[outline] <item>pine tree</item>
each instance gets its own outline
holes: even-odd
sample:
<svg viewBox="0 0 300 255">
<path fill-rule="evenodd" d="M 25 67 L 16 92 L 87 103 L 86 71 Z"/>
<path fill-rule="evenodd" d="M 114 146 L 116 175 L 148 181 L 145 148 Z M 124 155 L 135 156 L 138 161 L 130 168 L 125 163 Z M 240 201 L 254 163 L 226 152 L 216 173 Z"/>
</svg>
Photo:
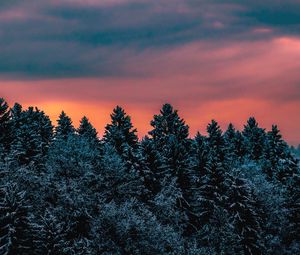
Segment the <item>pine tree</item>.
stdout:
<svg viewBox="0 0 300 255">
<path fill-rule="evenodd" d="M 80 123 L 80 125 L 77 131 L 79 135 L 84 137 L 91 141 L 95 141 L 95 144 L 98 140 L 97 136 L 97 132 L 96 130 L 89 121 L 87 117 L 84 116 L 81 120 Z"/>
<path fill-rule="evenodd" d="M 215 120 L 212 120 L 210 124 L 207 127 L 207 134 L 208 132 L 207 142 L 209 149 L 209 153 L 210 155 L 215 157 L 218 158 L 219 161 L 223 162 L 225 158 L 225 143 L 224 138 L 222 135 L 222 130 L 221 130 L 219 125 L 218 124 Z"/>
<path fill-rule="evenodd" d="M 113 111 L 111 115 L 111 124 L 108 124 L 105 129 L 104 139 L 104 143 L 111 145 L 121 157 L 124 163 L 127 172 L 133 179 L 129 181 L 133 181 L 138 183 L 138 190 L 139 190 L 135 196 L 143 200 L 147 200 L 150 191 L 149 188 L 153 190 L 155 185 L 153 179 L 154 177 L 149 170 L 146 165 L 141 154 L 140 147 L 138 142 L 138 138 L 136 134 L 137 130 L 132 126 L 131 119 L 119 105 Z"/>
<path fill-rule="evenodd" d="M 28 203 L 25 198 L 25 192 L 19 192 L 16 184 L 9 183 L 7 186 L 2 189 L 3 196 L 0 202 L 0 254 L 11 255 L 21 254 L 28 255 L 32 254 L 31 230 L 30 226 L 29 215 L 28 216 L 29 207 Z"/>
<path fill-rule="evenodd" d="M 259 127 L 257 122 L 255 118 L 251 117 L 247 122 L 247 125 L 244 126 L 243 135 L 245 139 L 244 141 L 245 143 L 244 145 L 248 155 L 249 155 L 250 159 L 257 160 L 261 159 L 262 155 L 263 155 L 263 151 L 265 140 L 265 130 Z"/>
<path fill-rule="evenodd" d="M 239 160 L 243 159 L 247 152 L 247 150 L 244 145 L 245 143 L 244 141 L 245 139 L 242 133 L 238 130 L 236 132 L 236 154 Z"/>
<path fill-rule="evenodd" d="M 228 127 L 224 134 L 224 140 L 225 148 L 226 158 L 232 162 L 233 161 L 237 159 L 237 142 L 236 131 L 232 123 L 231 122 L 228 126 Z"/>
<path fill-rule="evenodd" d="M 9 107 L 6 101 L 2 98 L 0 98 L 0 160 L 1 158 L 1 151 L 6 154 L 8 152 L 11 141 L 11 135 L 10 116 L 10 112 Z"/>
<path fill-rule="evenodd" d="M 165 171 L 167 171 L 166 161 L 159 151 L 157 149 L 153 140 L 146 136 L 141 142 L 141 152 L 145 166 L 149 170 L 152 177 L 153 184 L 152 182 L 152 184 L 154 193 L 156 193 L 161 189 L 161 185 L 160 181 L 163 177 L 165 173 Z"/>
<path fill-rule="evenodd" d="M 210 218 L 213 214 L 215 209 L 219 207 L 224 207 L 226 196 L 227 188 L 225 182 L 225 170 L 222 163 L 217 160 L 210 154 L 207 164 L 205 168 L 205 175 L 202 176 L 198 183 L 198 190 L 197 188 L 198 196 L 198 205 L 195 211 L 199 218 L 201 225 L 204 225 L 210 223 Z"/>
<path fill-rule="evenodd" d="M 161 110 L 159 115 L 154 115 L 154 119 L 150 123 L 153 128 L 149 133 L 149 134 L 154 140 L 160 150 L 163 150 L 164 146 L 167 142 L 170 136 L 174 136 L 180 142 L 186 144 L 188 143 L 187 139 L 189 134 L 189 127 L 185 124 L 184 120 L 179 117 L 178 111 L 173 109 L 173 107 L 169 104 L 164 104 Z"/>
<path fill-rule="evenodd" d="M 179 178 L 184 178 L 185 172 L 188 174 L 190 166 L 190 162 L 189 153 L 192 147 L 192 141 L 188 139 L 189 131 L 188 133 L 189 127 L 185 123 L 183 119 L 178 116 L 177 110 L 173 110 L 173 107 L 169 104 L 165 104 L 162 108 L 159 115 L 155 115 L 151 123 L 154 129 L 148 133 L 151 135 L 156 148 L 165 159 L 169 172 L 166 176 L 176 176 Z M 177 180 L 180 182 L 185 182 L 182 180 Z"/>
<path fill-rule="evenodd" d="M 27 110 L 23 111 L 20 105 L 15 105 L 12 111 L 12 118 L 13 138 L 11 146 L 11 152 L 12 160 L 17 160 L 18 164 L 23 165 L 27 165 L 32 162 L 35 166 L 42 165 L 44 157 L 46 156 L 50 143 L 52 139 L 53 131 L 53 127 L 50 120 L 48 116 L 45 115 L 43 111 L 41 111 L 37 108 L 29 107 Z"/>
<path fill-rule="evenodd" d="M 64 111 L 62 111 L 57 122 L 58 124 L 55 129 L 55 138 L 57 139 L 61 139 L 65 140 L 67 139 L 69 135 L 71 135 L 75 133 L 75 129 L 73 125 L 72 126 L 72 121 L 70 117 L 68 117 Z"/>
<path fill-rule="evenodd" d="M 151 123 L 153 130 L 148 133 L 151 135 L 156 147 L 166 161 L 167 170 L 162 178 L 166 178 L 170 180 L 175 176 L 178 187 L 182 191 L 182 196 L 177 198 L 178 208 L 185 211 L 188 215 L 191 212 L 189 203 L 192 196 L 192 174 L 193 168 L 190 154 L 192 147 L 192 141 L 188 138 L 189 134 L 189 127 L 185 124 L 184 120 L 179 117 L 177 110 L 174 110 L 170 104 L 164 104 L 159 115 L 155 115 Z M 187 232 L 191 231 L 187 226 Z"/>
<path fill-rule="evenodd" d="M 213 154 L 209 154 L 208 160 L 205 169 L 205 173 L 195 185 L 194 192 L 193 212 L 195 216 L 194 225 L 198 231 L 194 234 L 198 242 L 200 247 L 207 247 L 215 251 L 216 254 L 231 254 L 230 250 L 232 249 L 231 244 L 234 237 L 228 216 L 228 212 L 226 206 L 228 187 L 227 180 L 228 180 L 223 163 L 218 160 Z"/>
<path fill-rule="evenodd" d="M 267 133 L 266 139 L 266 143 L 264 147 L 263 156 L 263 169 L 266 174 L 267 174 L 268 178 L 272 179 L 274 177 L 276 178 L 279 173 L 284 166 L 283 165 L 284 160 L 288 157 L 288 154 L 289 150 L 287 145 L 282 139 L 282 137 L 279 130 L 276 125 L 272 125 L 272 130 Z"/>
<path fill-rule="evenodd" d="M 105 129 L 104 140 L 107 144 L 108 143 L 114 147 L 120 155 L 125 154 L 128 149 L 131 148 L 136 149 L 138 146 L 138 138 L 136 134 L 137 130 L 133 128 L 130 116 L 126 115 L 125 111 L 118 105 L 113 111 L 111 115 L 111 124 L 108 124 Z"/>
<path fill-rule="evenodd" d="M 286 198 L 287 197 L 285 205 L 287 212 L 288 225 L 286 229 L 286 234 L 284 240 L 286 244 L 294 249 L 299 251 L 300 249 L 300 244 L 299 246 L 300 240 L 300 171 L 298 168 L 298 173 L 295 173 L 291 179 L 290 177 L 289 185 L 288 183 Z"/>
<path fill-rule="evenodd" d="M 64 224 L 58 220 L 54 214 L 50 210 L 46 210 L 44 216 L 42 216 L 38 223 L 34 224 L 35 234 L 35 254 L 59 255 L 64 254 L 64 249 L 68 247 L 68 244 L 66 240 L 66 233 Z"/>
<path fill-rule="evenodd" d="M 145 185 L 140 173 L 138 171 L 137 167 L 133 166 L 129 169 L 123 159 L 118 153 L 114 147 L 109 144 L 105 144 L 103 148 L 103 154 L 101 164 L 102 166 L 101 173 L 103 180 L 103 186 L 101 190 L 105 200 L 107 203 L 113 200 L 118 203 L 126 201 L 128 199 L 133 198 L 140 199 L 145 192 Z"/>
<path fill-rule="evenodd" d="M 250 187 L 248 185 L 246 180 L 238 177 L 233 179 L 231 185 L 229 198 L 227 203 L 229 204 L 229 209 L 232 216 L 232 223 L 237 233 L 237 238 L 236 243 L 238 244 L 235 251 L 238 255 L 241 251 L 239 250 L 241 247 L 243 254 L 248 255 L 264 254 L 263 249 L 261 237 L 262 233 L 261 225 L 261 221 L 259 211 L 256 207 L 257 202 L 256 202 Z"/>
</svg>

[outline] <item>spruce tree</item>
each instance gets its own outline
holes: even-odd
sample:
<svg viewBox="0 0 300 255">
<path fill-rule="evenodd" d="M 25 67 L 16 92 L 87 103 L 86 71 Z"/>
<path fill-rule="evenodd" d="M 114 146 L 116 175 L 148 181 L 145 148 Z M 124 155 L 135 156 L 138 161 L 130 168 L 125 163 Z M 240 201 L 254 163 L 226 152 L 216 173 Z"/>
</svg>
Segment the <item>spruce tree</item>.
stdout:
<svg viewBox="0 0 300 255">
<path fill-rule="evenodd" d="M 29 216 L 28 212 L 30 207 L 27 202 L 25 198 L 25 192 L 19 191 L 17 185 L 9 183 L 1 190 L 2 194 L 0 205 L 0 254 L 11 255 L 21 254 L 28 255 L 32 255 L 32 245 L 31 230 Z"/>
<path fill-rule="evenodd" d="M 266 138 L 265 130 L 259 127 L 257 122 L 255 118 L 251 116 L 244 127 L 243 134 L 244 138 L 244 146 L 250 158 L 250 159 L 257 160 L 261 159 L 261 158 L 263 154 L 263 150 L 265 142 L 265 136 Z"/>
<path fill-rule="evenodd" d="M 35 250 L 35 254 L 40 255 L 38 254 L 56 255 L 65 254 L 64 251 L 68 246 L 66 239 L 66 233 L 64 224 L 57 219 L 53 212 L 47 209 L 44 214 L 39 220 L 38 223 L 33 224 L 34 232 L 35 236 L 34 241 Z"/>
<path fill-rule="evenodd" d="M 66 115 L 66 114 L 63 110 L 60 115 L 58 121 L 57 119 L 57 124 L 58 124 L 55 129 L 55 138 L 57 139 L 61 139 L 65 140 L 67 139 L 69 135 L 71 135 L 75 133 L 75 129 L 73 125 L 72 126 L 72 121 L 70 117 Z"/>
<path fill-rule="evenodd" d="M 53 131 L 53 127 L 49 118 L 45 113 L 37 108 L 29 107 L 27 110 L 23 111 L 20 105 L 15 105 L 12 111 L 12 118 L 13 138 L 11 146 L 11 154 L 12 160 L 17 160 L 18 164 L 23 165 L 28 165 L 30 162 L 37 166 L 43 164 L 43 160 L 46 155 L 52 139 Z"/>
<path fill-rule="evenodd" d="M 149 169 L 150 173 L 151 174 L 153 183 L 152 184 L 154 193 L 156 193 L 161 189 L 161 185 L 160 181 L 163 177 L 165 173 L 166 170 L 167 172 L 167 167 L 165 159 L 162 155 L 157 149 L 153 140 L 146 136 L 141 142 L 141 152 L 144 163 L 146 168 Z"/>
<path fill-rule="evenodd" d="M 128 170 L 128 166 L 122 157 L 118 153 L 115 148 L 109 144 L 105 144 L 103 147 L 103 155 L 101 159 L 101 166 L 102 164 L 101 174 L 103 187 L 101 187 L 101 191 L 104 198 L 103 198 L 107 203 L 113 201 L 118 203 L 123 202 L 131 198 L 140 199 L 145 192 L 144 182 L 138 169 L 134 166 Z"/>
<path fill-rule="evenodd" d="M 287 215 L 288 223 L 285 233 L 286 232 L 284 240 L 286 245 L 292 247 L 290 248 L 299 251 L 300 249 L 300 171 L 298 168 L 298 172 L 294 174 L 292 178 L 290 178 L 289 183 L 287 189 L 286 200 L 285 207 L 287 211 Z"/>
<path fill-rule="evenodd" d="M 156 147 L 166 161 L 166 165 L 167 169 L 161 178 L 165 178 L 171 181 L 175 176 L 177 187 L 181 190 L 182 196 L 177 198 L 177 205 L 179 210 L 183 210 L 187 215 L 191 215 L 190 201 L 192 198 L 192 188 L 193 178 L 192 174 L 193 170 L 192 162 L 190 154 L 192 147 L 192 141 L 188 138 L 189 134 L 189 128 L 183 119 L 179 117 L 177 109 L 175 111 L 170 104 L 164 104 L 159 115 L 154 115 L 154 119 L 150 122 L 153 130 L 148 133 L 152 138 Z M 186 222 L 186 234 L 190 233 L 191 229 L 190 222 Z"/>
<path fill-rule="evenodd" d="M 131 122 L 131 118 L 125 113 L 124 109 L 119 106 L 117 106 L 113 111 L 111 115 L 111 124 L 109 124 L 105 127 L 104 142 L 108 143 L 114 147 L 120 155 L 125 154 L 128 149 L 131 148 L 136 149 L 138 146 L 138 138 L 136 134 L 137 130 L 133 128 L 133 126 Z"/>
<path fill-rule="evenodd" d="M 256 208 L 257 201 L 256 203 L 253 193 L 246 180 L 238 177 L 234 177 L 230 187 L 230 194 L 227 202 L 229 207 L 230 214 L 232 215 L 232 225 L 234 226 L 237 236 L 235 252 L 238 254 L 242 252 L 242 254 L 249 255 L 264 254 L 264 251 L 262 241 L 262 232 L 261 225 L 262 221 L 260 217 L 258 208 Z"/>
<path fill-rule="evenodd" d="M 11 141 L 11 135 L 10 116 L 10 112 L 9 107 L 6 101 L 2 98 L 0 98 L 0 160 L 1 158 L 1 150 L 3 153 L 2 157 L 3 156 L 8 152 Z"/>
<path fill-rule="evenodd" d="M 148 167 L 154 175 L 160 178 L 165 170 L 166 170 L 165 160 L 161 153 L 157 149 L 153 140 L 146 136 L 141 142 L 141 151 L 145 161 Z"/>
<path fill-rule="evenodd" d="M 236 131 L 232 123 L 231 122 L 228 126 L 227 130 L 224 133 L 224 137 L 225 151 L 227 160 L 228 160 L 232 163 L 238 158 L 237 145 L 237 140 Z"/>
<path fill-rule="evenodd" d="M 187 139 L 189 134 L 189 127 L 186 125 L 184 120 L 179 117 L 178 111 L 173 109 L 173 107 L 169 104 L 164 104 L 161 110 L 159 115 L 154 115 L 154 119 L 150 123 L 153 128 L 149 133 L 149 134 L 154 140 L 160 150 L 163 150 L 164 146 L 167 142 L 170 136 L 174 136 L 177 140 L 185 145 L 189 143 Z"/>
<path fill-rule="evenodd" d="M 81 119 L 80 124 L 80 125 L 77 131 L 80 136 L 82 136 L 91 141 L 98 141 L 97 135 L 97 131 L 96 130 L 89 121 L 87 117 L 85 116 Z"/>
<path fill-rule="evenodd" d="M 207 134 L 208 132 L 207 142 L 209 149 L 209 153 L 210 155 L 215 157 L 218 158 L 219 161 L 224 161 L 225 157 L 225 143 L 224 138 L 222 135 L 222 130 L 221 130 L 219 125 L 218 124 L 215 120 L 212 120 L 210 124 L 207 127 Z"/>
<path fill-rule="evenodd" d="M 263 169 L 266 174 L 267 174 L 268 178 L 272 179 L 273 177 L 277 178 L 277 175 L 279 175 L 282 170 L 280 169 L 284 168 L 283 162 L 288 156 L 288 154 L 289 150 L 287 145 L 282 139 L 282 137 L 279 130 L 276 125 L 272 125 L 272 130 L 267 133 L 266 139 L 266 143 L 264 147 L 263 156 Z M 281 179 L 284 177 L 278 177 Z"/>
</svg>

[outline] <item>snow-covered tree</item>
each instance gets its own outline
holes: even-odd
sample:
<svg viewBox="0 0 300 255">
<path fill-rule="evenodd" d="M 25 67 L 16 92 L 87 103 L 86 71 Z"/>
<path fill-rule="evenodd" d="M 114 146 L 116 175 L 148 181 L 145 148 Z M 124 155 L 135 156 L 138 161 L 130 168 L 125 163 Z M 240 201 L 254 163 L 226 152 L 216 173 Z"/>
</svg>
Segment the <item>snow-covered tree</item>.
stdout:
<svg viewBox="0 0 300 255">
<path fill-rule="evenodd" d="M 69 246 L 66 240 L 66 232 L 64 224 L 58 220 L 51 210 L 46 209 L 44 215 L 40 217 L 39 221 L 33 225 L 34 232 L 35 236 L 34 244 L 35 248 L 35 254 L 57 255 L 64 254 L 64 250 Z"/>
<path fill-rule="evenodd" d="M 87 117 L 85 116 L 81 119 L 80 124 L 80 125 L 77 131 L 79 135 L 84 137 L 89 140 L 96 143 L 98 142 L 97 132 L 96 130 L 89 121 Z"/>
<path fill-rule="evenodd" d="M 237 238 L 236 243 L 238 244 L 235 250 L 235 253 L 238 254 L 242 252 L 242 254 L 249 255 L 264 254 L 264 249 L 262 239 L 262 232 L 261 223 L 262 221 L 259 214 L 259 211 L 256 207 L 257 202 L 256 202 L 252 192 L 246 180 L 241 178 L 235 177 L 231 183 L 230 194 L 228 200 L 230 213 L 232 216 L 232 223 L 231 223 L 234 227 L 237 234 Z"/>
<path fill-rule="evenodd" d="M 25 198 L 25 191 L 19 191 L 17 185 L 9 182 L 6 186 L 1 189 L 0 212 L 0 254 L 8 255 L 12 255 L 21 254 L 28 255 L 32 254 L 32 243 L 31 228 L 29 218 L 29 209 L 30 207 L 27 200 Z"/>
<path fill-rule="evenodd" d="M 0 159 L 4 157 L 4 153 L 5 154 L 8 152 L 11 141 L 11 135 L 10 116 L 10 112 L 9 107 L 6 101 L 2 98 L 0 98 Z"/>
<path fill-rule="evenodd" d="M 72 123 L 72 121 L 70 117 L 66 115 L 66 114 L 63 110 L 59 116 L 59 120 L 58 118 L 57 123 L 58 124 L 55 128 L 55 138 L 58 139 L 62 139 L 66 140 L 67 139 L 69 135 L 71 135 L 75 133 L 75 129 Z"/>
<path fill-rule="evenodd" d="M 138 146 L 138 138 L 136 134 L 137 130 L 133 128 L 133 126 L 131 122 L 131 118 L 125 113 L 124 109 L 119 106 L 117 106 L 113 111 L 111 115 L 111 123 L 107 125 L 105 129 L 104 140 L 107 144 L 108 143 L 113 146 L 119 154 L 126 154 L 126 151 L 130 148 L 136 149 Z"/>
<path fill-rule="evenodd" d="M 53 131 L 53 127 L 49 118 L 45 113 L 37 108 L 29 107 L 27 110 L 23 111 L 20 105 L 16 105 L 12 110 L 12 121 L 13 139 L 11 145 L 11 156 L 12 160 L 16 160 L 20 165 L 28 165 L 30 162 L 37 166 L 42 165 L 46 155 L 52 139 Z"/>
<path fill-rule="evenodd" d="M 244 127 L 243 134 L 244 138 L 244 146 L 250 158 L 254 160 L 258 160 L 262 157 L 263 153 L 263 150 L 265 142 L 266 137 L 265 130 L 259 127 L 257 122 L 255 118 L 251 116 Z"/>
</svg>

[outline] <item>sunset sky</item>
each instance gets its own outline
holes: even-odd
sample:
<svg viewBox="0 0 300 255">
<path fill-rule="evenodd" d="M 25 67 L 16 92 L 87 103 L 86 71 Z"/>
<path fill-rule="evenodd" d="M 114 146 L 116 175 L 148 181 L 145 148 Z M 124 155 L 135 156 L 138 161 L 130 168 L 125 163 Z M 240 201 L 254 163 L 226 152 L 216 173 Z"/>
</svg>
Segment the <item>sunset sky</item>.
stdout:
<svg viewBox="0 0 300 255">
<path fill-rule="evenodd" d="M 198 129 L 203 133 L 208 122 L 214 117 L 224 130 L 230 121 L 241 129 L 250 116 L 255 116 L 261 126 L 269 129 L 273 123 L 277 123 L 289 144 L 298 145 L 300 141 L 300 0 L 263 0 L 259 1 L 239 0 L 222 1 L 218 0 L 42 0 L 10 0 L 0 2 L 0 97 L 4 97 L 11 106 L 17 101 L 25 107 L 30 105 L 37 106 L 46 112 L 54 123 L 62 109 L 71 116 L 76 126 L 83 115 L 87 115 L 101 135 L 114 106 L 121 105 L 132 118 L 133 124 L 138 129 L 140 137 L 146 134 L 150 127 L 149 122 L 165 102 L 172 103 L 190 127 L 192 137 Z"/>
</svg>

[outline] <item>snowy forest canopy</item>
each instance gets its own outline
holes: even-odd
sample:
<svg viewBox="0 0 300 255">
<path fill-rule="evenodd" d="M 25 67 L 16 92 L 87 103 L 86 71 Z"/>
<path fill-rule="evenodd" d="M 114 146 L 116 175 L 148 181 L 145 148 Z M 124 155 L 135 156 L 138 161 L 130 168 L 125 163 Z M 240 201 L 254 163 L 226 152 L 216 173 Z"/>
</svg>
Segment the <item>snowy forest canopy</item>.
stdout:
<svg viewBox="0 0 300 255">
<path fill-rule="evenodd" d="M 111 122 L 106 126 L 103 138 L 99 139 L 96 131 L 87 118 L 83 117 L 78 128 L 74 127 L 70 118 L 62 111 L 55 128 L 43 111 L 32 107 L 24 110 L 19 103 L 10 108 L 4 99 L 0 100 L 0 254 L 15 255 L 46 255 L 139 254 L 186 254 L 190 255 L 213 254 L 254 254 L 300 254 L 299 236 L 300 232 L 300 178 L 299 163 L 293 151 L 283 139 L 276 125 L 269 132 L 260 127 L 252 116 L 240 132 L 230 124 L 224 133 L 214 119 L 207 125 L 207 137 L 199 133 L 193 138 L 189 138 L 189 128 L 170 104 L 165 104 L 151 122 L 152 129 L 146 137 L 139 141 L 130 118 L 121 107 L 117 106 L 111 115 Z"/>
</svg>

